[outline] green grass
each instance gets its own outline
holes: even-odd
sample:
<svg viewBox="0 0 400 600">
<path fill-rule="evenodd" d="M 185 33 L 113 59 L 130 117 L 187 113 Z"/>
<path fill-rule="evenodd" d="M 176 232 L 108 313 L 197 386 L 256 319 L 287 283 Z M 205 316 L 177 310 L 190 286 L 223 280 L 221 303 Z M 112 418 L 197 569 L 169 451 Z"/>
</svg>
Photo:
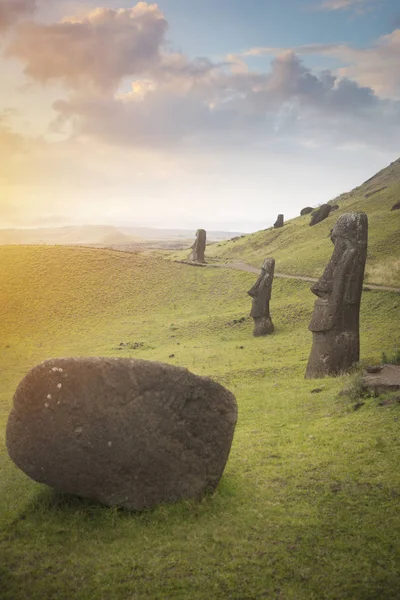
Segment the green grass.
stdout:
<svg viewBox="0 0 400 600">
<path fill-rule="evenodd" d="M 339 216 L 344 213 L 363 211 L 367 213 L 369 222 L 369 233 L 368 252 L 365 277 L 366 282 L 381 285 L 400 286 L 400 211 L 391 212 L 391 208 L 400 198 L 400 160 L 383 171 L 375 181 L 369 182 L 347 194 L 344 194 L 333 201 L 341 207 L 320 224 L 310 227 L 310 214 L 287 221 L 284 227 L 276 230 L 271 228 L 233 240 L 211 244 L 206 248 L 206 259 L 209 263 L 242 261 L 259 268 L 266 256 L 275 258 L 277 272 L 295 275 L 319 277 L 332 254 L 333 246 L 328 236 Z M 171 258 L 181 260 L 188 256 L 189 250 L 172 253 Z M 365 197 L 373 189 L 378 189 L 384 185 L 388 187 L 370 196 Z"/>
<path fill-rule="evenodd" d="M 252 319 L 234 325 L 232 321 L 248 315 L 251 301 L 246 293 L 256 277 L 252 274 L 222 269 L 194 268 L 153 258 L 102 250 L 72 248 L 0 247 L 0 552 L 0 600 L 48 600 L 193 599 L 365 600 L 396 599 L 400 596 L 400 522 L 398 511 L 400 492 L 400 405 L 395 402 L 379 407 L 379 399 L 363 398 L 364 405 L 354 411 L 356 399 L 337 395 L 353 378 L 349 376 L 311 381 L 303 378 L 312 338 L 307 328 L 314 300 L 306 282 L 276 279 L 270 309 L 276 330 L 272 337 L 252 338 Z M 9 461 L 4 442 L 5 428 L 14 390 L 25 373 L 44 358 L 71 355 L 133 356 L 185 366 L 195 373 L 212 376 L 235 393 L 239 407 L 239 419 L 228 464 L 216 493 L 198 502 L 186 502 L 136 514 L 61 495 L 30 480 Z M 362 294 L 361 351 L 364 362 L 379 362 L 382 351 L 389 353 L 400 346 L 399 294 L 371 290 Z M 118 350 L 120 342 L 143 342 L 141 348 Z"/>
</svg>

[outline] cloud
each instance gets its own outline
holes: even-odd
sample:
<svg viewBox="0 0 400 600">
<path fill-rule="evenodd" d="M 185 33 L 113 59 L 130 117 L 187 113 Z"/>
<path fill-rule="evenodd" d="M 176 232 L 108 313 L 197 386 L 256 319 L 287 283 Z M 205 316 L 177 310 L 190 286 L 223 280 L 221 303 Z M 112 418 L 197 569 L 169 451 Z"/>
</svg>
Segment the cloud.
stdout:
<svg viewBox="0 0 400 600">
<path fill-rule="evenodd" d="M 25 65 L 25 73 L 34 80 L 44 83 L 53 80 L 61 80 L 68 86 L 75 89 L 93 86 L 105 90 L 116 89 L 123 78 L 145 73 L 160 60 L 160 47 L 163 42 L 167 27 L 167 22 L 157 5 L 139 1 L 133 8 L 115 10 L 107 8 L 98 8 L 83 17 L 66 19 L 59 23 L 51 24 L 28 23 L 19 25 L 16 34 L 16 38 L 8 48 L 8 55 L 19 58 Z"/>
<path fill-rule="evenodd" d="M 396 29 L 390 34 L 379 37 L 371 47 L 363 48 L 357 48 L 344 44 L 309 44 L 296 47 L 292 49 L 264 47 L 251 48 L 242 53 L 239 58 L 244 57 L 283 54 L 290 51 L 300 55 L 315 55 L 328 56 L 339 61 L 335 74 L 352 79 L 362 87 L 369 87 L 377 95 L 383 98 L 400 99 L 400 29 Z"/>
<path fill-rule="evenodd" d="M 375 5 L 377 0 L 324 0 L 318 7 L 319 9 L 324 10 L 330 11 L 347 10 L 353 10 L 359 13 L 363 13 L 371 9 L 374 3 Z"/>
<path fill-rule="evenodd" d="M 0 0 L 0 33 L 4 32 L 7 29 L 15 24 L 20 19 L 26 16 L 33 14 L 36 8 L 36 0 Z"/>
</svg>

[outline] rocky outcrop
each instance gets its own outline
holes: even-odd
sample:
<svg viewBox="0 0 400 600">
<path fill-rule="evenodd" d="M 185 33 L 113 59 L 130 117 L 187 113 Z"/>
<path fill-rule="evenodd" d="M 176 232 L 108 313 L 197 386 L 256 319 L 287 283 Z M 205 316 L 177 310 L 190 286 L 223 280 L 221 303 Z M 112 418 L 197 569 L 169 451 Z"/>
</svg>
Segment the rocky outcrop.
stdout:
<svg viewBox="0 0 400 600">
<path fill-rule="evenodd" d="M 234 396 L 219 384 L 207 378 L 194 375 L 186 369 L 160 363 L 124 358 L 64 358 L 49 360 L 35 367 L 27 374 L 18 387 L 7 426 L 6 441 L 10 457 L 29 477 L 63 492 L 134 510 L 141 510 L 162 504 L 195 498 L 215 489 L 223 472 L 229 454 L 237 417 L 237 404 Z"/>
</svg>

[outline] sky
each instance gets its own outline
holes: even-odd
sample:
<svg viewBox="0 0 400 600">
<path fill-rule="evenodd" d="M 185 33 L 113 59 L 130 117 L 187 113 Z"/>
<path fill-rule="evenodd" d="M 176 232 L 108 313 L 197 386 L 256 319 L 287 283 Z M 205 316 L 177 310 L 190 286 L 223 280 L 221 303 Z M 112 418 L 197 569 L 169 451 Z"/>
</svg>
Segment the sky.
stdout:
<svg viewBox="0 0 400 600">
<path fill-rule="evenodd" d="M 298 215 L 303 206 L 316 206 L 356 186 L 400 156 L 400 6 L 397 0 L 160 0 L 156 3 L 122 0 L 0 0 L 0 228 L 101 224 L 251 232 L 269 227 L 282 212 L 287 220 Z"/>
</svg>

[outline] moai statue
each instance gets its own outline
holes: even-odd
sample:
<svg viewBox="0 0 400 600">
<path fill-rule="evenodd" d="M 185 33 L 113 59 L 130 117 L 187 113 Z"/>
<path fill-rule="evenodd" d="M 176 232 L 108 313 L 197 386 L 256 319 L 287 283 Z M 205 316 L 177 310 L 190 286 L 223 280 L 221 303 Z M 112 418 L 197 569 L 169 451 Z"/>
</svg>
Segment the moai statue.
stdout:
<svg viewBox="0 0 400 600">
<path fill-rule="evenodd" d="M 311 287 L 311 291 L 318 297 L 315 302 L 314 311 L 309 328 L 313 334 L 313 343 L 306 371 L 306 378 L 319 378 L 345 372 L 359 360 L 359 315 L 368 239 L 368 219 L 364 212 L 345 214 L 340 217 L 332 230 L 330 237 L 335 247 L 331 259 L 319 281 Z"/>
<path fill-rule="evenodd" d="M 274 224 L 274 228 L 279 228 L 284 226 L 284 215 L 279 213 L 276 221 Z"/>
<path fill-rule="evenodd" d="M 192 252 L 190 256 L 190 260 L 199 263 L 205 263 L 205 259 L 204 254 L 205 254 L 206 238 L 206 232 L 203 228 L 196 231 L 196 239 L 193 245 L 191 246 Z"/>
<path fill-rule="evenodd" d="M 275 267 L 275 259 L 271 258 L 266 258 L 261 269 L 261 274 L 251 289 L 246 293 L 253 298 L 250 315 L 254 320 L 254 328 L 253 335 L 256 337 L 271 334 L 274 330 L 274 326 L 271 319 L 269 306 Z"/>
</svg>

